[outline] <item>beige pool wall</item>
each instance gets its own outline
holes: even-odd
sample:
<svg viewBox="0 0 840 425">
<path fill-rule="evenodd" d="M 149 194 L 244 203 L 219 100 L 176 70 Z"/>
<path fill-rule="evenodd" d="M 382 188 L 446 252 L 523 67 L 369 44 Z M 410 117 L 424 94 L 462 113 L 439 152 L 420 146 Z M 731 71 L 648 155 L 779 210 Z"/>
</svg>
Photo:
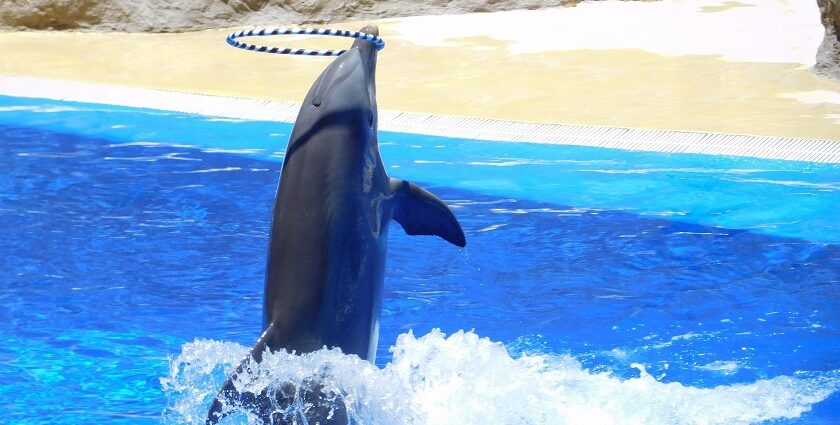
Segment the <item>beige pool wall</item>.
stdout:
<svg viewBox="0 0 840 425">
<path fill-rule="evenodd" d="M 811 71 L 824 31 L 815 1 L 753 1 L 665 0 L 656 2 L 584 2 L 577 6 L 500 12 L 396 18 L 332 24 L 328 27 L 355 29 L 366 23 L 376 23 L 388 46 L 380 53 L 377 74 L 377 92 L 379 109 L 489 118 L 528 122 L 587 125 L 840 140 L 840 82 L 818 76 Z M 0 33 L 0 76 L 21 76 L 150 88 L 216 95 L 298 102 L 330 59 L 271 55 L 243 51 L 226 46 L 224 39 L 232 28 L 181 33 L 150 33 L 23 31 Z M 255 40 L 266 45 L 336 48 L 348 45 L 348 41 L 324 38 L 278 37 Z"/>
</svg>

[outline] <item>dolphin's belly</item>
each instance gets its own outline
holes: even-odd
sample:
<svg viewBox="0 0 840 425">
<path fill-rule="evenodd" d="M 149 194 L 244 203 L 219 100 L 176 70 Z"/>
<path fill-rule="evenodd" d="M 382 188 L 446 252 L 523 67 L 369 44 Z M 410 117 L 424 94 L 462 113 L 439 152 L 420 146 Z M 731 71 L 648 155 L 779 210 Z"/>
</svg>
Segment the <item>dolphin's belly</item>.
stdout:
<svg viewBox="0 0 840 425">
<path fill-rule="evenodd" d="M 320 329 L 323 333 L 325 346 L 340 347 L 345 353 L 358 355 L 363 358 L 372 358 L 375 348 L 383 288 L 386 235 L 375 235 L 371 232 L 367 222 L 358 215 L 352 215 L 358 219 L 353 222 L 334 230 L 332 242 L 330 246 L 328 273 L 325 280 Z"/>
<path fill-rule="evenodd" d="M 372 358 L 375 348 L 384 272 L 386 233 L 372 230 L 367 217 L 369 207 L 362 196 L 351 191 L 332 193 L 328 190 L 319 197 L 290 196 L 278 198 L 269 248 L 264 305 L 264 327 L 273 322 L 277 331 L 269 347 L 275 350 L 282 348 L 300 353 L 314 351 L 325 346 L 341 348 L 343 352 L 358 355 L 363 358 Z"/>
</svg>

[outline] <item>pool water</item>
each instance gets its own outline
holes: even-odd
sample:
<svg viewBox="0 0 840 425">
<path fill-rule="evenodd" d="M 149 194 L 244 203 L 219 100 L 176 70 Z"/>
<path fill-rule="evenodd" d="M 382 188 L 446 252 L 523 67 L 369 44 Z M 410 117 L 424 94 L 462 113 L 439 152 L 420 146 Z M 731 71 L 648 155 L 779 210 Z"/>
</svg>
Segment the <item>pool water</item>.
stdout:
<svg viewBox="0 0 840 425">
<path fill-rule="evenodd" d="M 391 424 L 837 424 L 840 416 L 840 165 L 468 140 L 382 132 L 380 149 L 391 176 L 418 182 L 451 204 L 467 235 L 467 249 L 459 250 L 434 237 L 407 237 L 397 225 L 391 228 L 377 365 L 330 349 L 299 357 L 275 352 L 256 373 L 272 383 L 318 374 L 347 393 L 352 416 L 360 423 Z M 227 373 L 252 346 L 260 331 L 263 276 L 270 213 L 290 124 L 219 119 L 168 112 L 0 96 L 0 225 L 5 233 L 0 246 L 0 410 L 5 424 L 105 424 L 202 423 L 210 400 Z M 247 422 L 245 416 L 232 416 L 229 423 Z"/>
</svg>

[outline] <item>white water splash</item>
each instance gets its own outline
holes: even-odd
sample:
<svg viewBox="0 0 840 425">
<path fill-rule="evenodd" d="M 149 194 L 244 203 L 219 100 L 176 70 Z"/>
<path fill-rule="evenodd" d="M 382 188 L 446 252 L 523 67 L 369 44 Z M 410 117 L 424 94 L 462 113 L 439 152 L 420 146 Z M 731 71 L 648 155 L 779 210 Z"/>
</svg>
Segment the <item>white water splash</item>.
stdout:
<svg viewBox="0 0 840 425">
<path fill-rule="evenodd" d="M 448 337 L 436 330 L 418 339 L 411 333 L 400 335 L 393 350 L 394 361 L 381 369 L 354 356 L 344 355 L 337 350 L 323 350 L 300 357 L 280 352 L 266 355 L 260 367 L 249 374 L 248 379 L 262 386 L 288 382 L 299 382 L 314 375 L 326 376 L 326 386 L 342 389 L 351 419 L 360 424 L 647 424 L 750 424 L 778 418 L 796 418 L 840 388 L 840 371 L 791 377 L 781 376 L 750 383 L 701 388 L 657 381 L 639 364 L 640 378 L 620 379 L 608 373 L 592 373 L 571 356 L 529 355 L 513 359 L 503 345 L 469 332 L 458 332 Z M 170 424 L 203 424 L 209 404 L 225 377 L 248 352 L 248 348 L 237 344 L 211 341 L 196 341 L 184 345 L 182 353 L 170 361 L 170 375 L 160 380 L 170 400 L 163 419 Z M 247 417 L 230 416 L 224 423 L 247 423 Z"/>
</svg>

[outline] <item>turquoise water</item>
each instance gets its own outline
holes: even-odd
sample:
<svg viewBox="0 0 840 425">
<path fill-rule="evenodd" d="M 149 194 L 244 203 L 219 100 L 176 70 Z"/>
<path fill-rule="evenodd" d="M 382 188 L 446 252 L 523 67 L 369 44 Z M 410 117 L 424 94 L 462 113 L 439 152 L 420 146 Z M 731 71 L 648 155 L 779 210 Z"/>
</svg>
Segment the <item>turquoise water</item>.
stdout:
<svg viewBox="0 0 840 425">
<path fill-rule="evenodd" d="M 355 395 L 351 410 L 362 423 L 760 423 L 832 424 L 840 421 L 840 245 L 840 165 L 695 155 L 673 155 L 578 147 L 477 141 L 381 132 L 381 153 L 391 175 L 427 186 L 453 206 L 467 234 L 468 248 L 459 251 L 436 239 L 405 236 L 398 227 L 392 228 L 377 367 L 328 350 L 304 357 L 271 356 L 270 380 L 299 379 L 327 367 L 334 384 Z M 0 243 L 0 263 L 6 272 L 0 282 L 0 397 L 9 423 L 198 423 L 225 373 L 253 343 L 259 331 L 262 279 L 271 206 L 290 124 L 208 118 L 168 112 L 53 101 L 0 97 L 0 143 L 4 172 L 0 181 L 0 223 L 8 234 Z"/>
</svg>

